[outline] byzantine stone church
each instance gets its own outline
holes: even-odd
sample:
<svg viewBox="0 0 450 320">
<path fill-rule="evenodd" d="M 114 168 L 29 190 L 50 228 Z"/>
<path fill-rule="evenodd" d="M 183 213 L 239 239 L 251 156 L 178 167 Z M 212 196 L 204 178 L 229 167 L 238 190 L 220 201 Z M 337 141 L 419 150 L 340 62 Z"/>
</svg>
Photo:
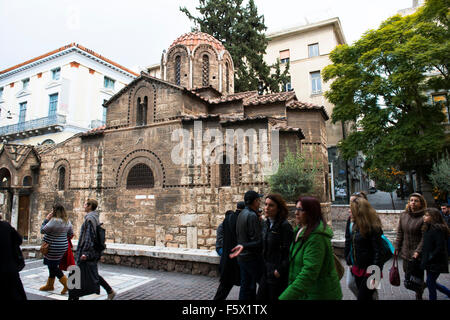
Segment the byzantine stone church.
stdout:
<svg viewBox="0 0 450 320">
<path fill-rule="evenodd" d="M 4 219 L 10 221 L 29 243 L 40 243 L 40 224 L 56 202 L 61 202 L 68 211 L 76 236 L 83 221 L 83 203 L 88 198 L 97 198 L 108 242 L 184 248 L 214 249 L 217 226 L 221 223 L 227 210 L 235 209 L 237 202 L 243 200 L 244 193 L 251 189 L 266 194 L 269 190 L 261 158 L 254 163 L 236 162 L 237 153 L 211 151 L 220 162 L 193 161 L 193 157 L 182 163 L 173 160 L 174 149 L 181 143 L 173 138 L 173 133 L 179 131 L 187 133 L 189 147 L 195 145 L 196 128 L 201 128 L 200 138 L 210 129 L 225 135 L 227 131 L 266 132 L 269 154 L 276 146 L 281 162 L 288 148 L 293 152 L 300 150 L 310 159 L 314 158 L 324 165 L 317 177 L 318 187 L 314 193 L 329 209 L 328 169 L 325 121 L 329 119 L 324 107 L 298 101 L 294 91 L 269 94 L 261 94 L 256 91 L 234 92 L 234 71 L 232 58 L 221 42 L 206 33 L 193 32 L 178 37 L 161 57 L 161 79 L 152 77 L 144 72 L 104 104 L 107 109 L 106 125 L 74 136 L 56 145 L 35 146 L 6 144 L 0 149 L 0 208 Z M 240 142 L 249 150 L 250 138 L 245 136 Z M 274 129 L 279 133 L 277 142 L 269 135 Z M 200 146 L 206 146 L 209 142 L 200 140 Z"/>
</svg>

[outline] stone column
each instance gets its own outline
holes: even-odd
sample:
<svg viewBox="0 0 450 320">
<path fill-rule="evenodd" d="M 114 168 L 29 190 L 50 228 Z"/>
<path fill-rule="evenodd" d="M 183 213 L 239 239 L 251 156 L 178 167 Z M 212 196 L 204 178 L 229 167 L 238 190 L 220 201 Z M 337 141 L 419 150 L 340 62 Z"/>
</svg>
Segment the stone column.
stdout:
<svg viewBox="0 0 450 320">
<path fill-rule="evenodd" d="M 13 199 L 11 215 L 11 226 L 15 228 L 17 231 L 18 224 L 19 206 L 19 192 L 17 189 L 13 189 Z"/>
</svg>

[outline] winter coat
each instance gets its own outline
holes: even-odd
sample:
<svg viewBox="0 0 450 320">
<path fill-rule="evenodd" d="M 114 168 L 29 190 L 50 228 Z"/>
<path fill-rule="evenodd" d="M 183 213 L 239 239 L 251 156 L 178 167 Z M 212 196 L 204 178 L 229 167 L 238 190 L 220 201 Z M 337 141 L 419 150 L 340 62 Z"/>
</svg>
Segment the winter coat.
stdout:
<svg viewBox="0 0 450 320">
<path fill-rule="evenodd" d="M 317 228 L 311 233 L 306 241 L 303 241 L 302 236 L 306 230 L 302 231 L 299 238 L 291 244 L 290 249 L 289 283 L 287 288 L 279 297 L 280 300 L 338 300 L 342 299 L 342 293 L 339 279 L 336 271 L 331 243 L 333 233 L 330 227 L 326 226 L 325 231 L 321 221 Z M 297 226 L 294 235 L 299 230 Z"/>
<path fill-rule="evenodd" d="M 19 274 L 19 261 L 18 257 L 20 253 L 20 246 L 22 243 L 22 238 L 18 232 L 6 221 L 0 221 L 0 301 L 19 300 L 26 300 L 27 298 Z"/>
<path fill-rule="evenodd" d="M 286 288 L 288 282 L 289 266 L 289 251 L 291 243 L 293 239 L 293 228 L 287 220 L 279 221 L 275 221 L 270 228 L 270 221 L 268 218 L 263 225 L 262 241 L 263 243 L 263 254 L 265 270 L 265 278 L 268 283 L 284 283 Z M 276 278 L 274 274 L 275 269 L 279 272 L 281 278 Z"/>
<path fill-rule="evenodd" d="M 239 213 L 227 214 L 222 224 L 223 236 L 222 242 L 223 250 L 221 257 L 219 267 L 220 275 L 220 281 L 223 282 L 239 286 L 240 284 L 240 271 L 237 259 L 230 259 L 229 255 L 231 251 L 237 244 L 236 228 L 236 224 L 237 218 Z"/>
<path fill-rule="evenodd" d="M 41 226 L 41 233 L 44 234 L 43 241 L 50 243 L 48 252 L 45 256 L 46 259 L 54 261 L 60 261 L 64 255 L 68 248 L 68 238 L 73 237 L 73 230 L 72 225 L 69 221 L 65 222 L 65 221 L 59 218 L 53 218 L 49 220 L 45 219 Z"/>
<path fill-rule="evenodd" d="M 447 234 L 441 229 L 437 227 L 431 226 L 424 234 L 422 254 L 421 264 L 421 268 L 431 272 L 440 273 L 449 273 L 448 261 L 447 240 Z"/>
<path fill-rule="evenodd" d="M 237 219 L 236 227 L 237 243 L 243 245 L 244 248 L 238 257 L 238 261 L 248 261 L 257 260 L 261 258 L 262 248 L 262 229 L 260 220 L 256 212 L 255 212 L 247 206 L 245 209 L 241 211 Z"/>
<path fill-rule="evenodd" d="M 414 253 L 415 252 L 421 253 L 423 244 L 423 233 L 422 229 L 423 221 L 424 210 L 414 212 L 407 210 L 402 213 L 400 217 L 397 232 L 395 243 L 395 247 L 399 252 L 401 258 L 405 260 L 411 260 Z"/>
<path fill-rule="evenodd" d="M 99 215 L 98 211 L 93 211 L 86 214 L 84 223 L 81 227 L 78 242 L 76 254 L 76 260 L 79 265 L 81 260 L 81 256 L 84 255 L 87 257 L 87 261 L 97 261 L 101 258 L 101 253 L 94 248 L 96 235 L 96 226 L 100 224 Z"/>
<path fill-rule="evenodd" d="M 361 234 L 359 230 L 357 230 L 356 225 L 353 225 L 351 236 L 351 250 L 346 248 L 345 252 L 349 251 L 349 256 L 346 257 L 346 262 L 350 261 L 352 265 L 356 266 L 360 269 L 366 270 L 370 265 L 378 265 L 382 270 L 383 266 L 382 258 L 383 250 L 383 245 L 381 236 L 383 233 L 381 229 L 372 230 L 366 237 Z"/>
</svg>

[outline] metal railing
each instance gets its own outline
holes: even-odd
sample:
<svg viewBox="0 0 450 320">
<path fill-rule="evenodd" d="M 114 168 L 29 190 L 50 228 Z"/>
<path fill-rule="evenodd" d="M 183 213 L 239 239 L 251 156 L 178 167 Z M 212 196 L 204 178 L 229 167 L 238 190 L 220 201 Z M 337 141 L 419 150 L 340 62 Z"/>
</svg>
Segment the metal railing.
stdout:
<svg viewBox="0 0 450 320">
<path fill-rule="evenodd" d="M 6 135 L 18 133 L 26 131 L 33 130 L 41 129 L 56 125 L 64 125 L 66 122 L 66 116 L 57 114 L 50 116 L 36 119 L 20 123 L 0 127 L 0 135 Z"/>
</svg>

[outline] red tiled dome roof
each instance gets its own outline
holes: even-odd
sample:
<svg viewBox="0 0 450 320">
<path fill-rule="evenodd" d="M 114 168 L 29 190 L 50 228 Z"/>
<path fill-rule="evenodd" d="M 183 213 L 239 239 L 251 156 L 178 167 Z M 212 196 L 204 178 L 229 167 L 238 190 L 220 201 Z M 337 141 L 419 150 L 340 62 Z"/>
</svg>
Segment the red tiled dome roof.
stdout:
<svg viewBox="0 0 450 320">
<path fill-rule="evenodd" d="M 187 33 L 179 37 L 170 45 L 169 50 L 174 46 L 180 44 L 184 45 L 189 48 L 191 52 L 198 44 L 202 43 L 209 44 L 219 52 L 226 49 L 221 42 L 212 36 L 206 33 L 201 32 L 193 32 Z"/>
</svg>

